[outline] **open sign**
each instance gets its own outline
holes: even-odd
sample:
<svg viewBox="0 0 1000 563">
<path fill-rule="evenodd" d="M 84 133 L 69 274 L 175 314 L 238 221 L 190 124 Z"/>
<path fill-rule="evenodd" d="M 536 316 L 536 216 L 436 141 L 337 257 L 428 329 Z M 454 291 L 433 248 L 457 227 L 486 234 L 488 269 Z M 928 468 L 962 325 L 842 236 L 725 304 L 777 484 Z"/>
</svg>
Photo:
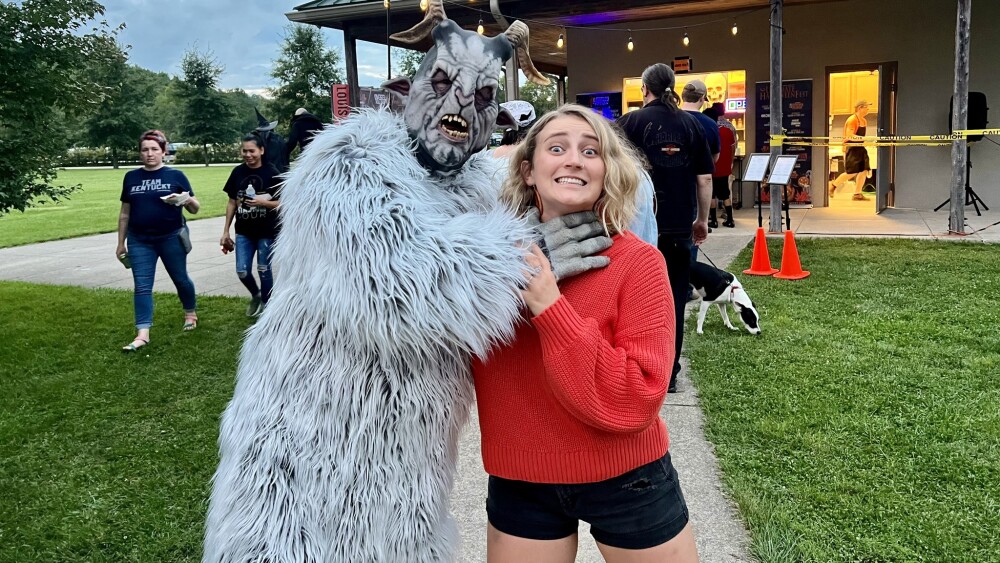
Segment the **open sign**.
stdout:
<svg viewBox="0 0 1000 563">
<path fill-rule="evenodd" d="M 726 113 L 745 113 L 747 108 L 747 103 L 745 97 L 741 98 L 730 98 L 726 100 Z"/>
</svg>

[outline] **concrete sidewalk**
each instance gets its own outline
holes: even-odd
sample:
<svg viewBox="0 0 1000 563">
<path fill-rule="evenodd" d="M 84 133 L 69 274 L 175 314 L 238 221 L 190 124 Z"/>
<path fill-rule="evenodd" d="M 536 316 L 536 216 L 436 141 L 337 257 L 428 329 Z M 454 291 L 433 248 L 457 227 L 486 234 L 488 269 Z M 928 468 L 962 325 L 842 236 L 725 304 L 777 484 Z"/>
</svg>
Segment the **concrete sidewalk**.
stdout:
<svg viewBox="0 0 1000 563">
<path fill-rule="evenodd" d="M 721 563 L 752 561 L 748 553 L 748 535 L 731 502 L 725 497 L 713 446 L 704 438 L 702 414 L 696 392 L 687 377 L 686 363 L 679 380 L 680 392 L 668 396 L 661 412 L 670 431 L 672 459 L 678 470 L 690 512 L 702 562 Z M 131 273 L 115 259 L 116 234 L 112 233 L 5 249 L 0 249 L 0 279 L 52 284 L 132 289 Z M 948 214 L 891 209 L 876 217 L 868 208 L 844 208 L 792 209 L 792 226 L 800 236 L 857 236 L 934 238 L 1000 242 L 1000 213 L 991 211 L 978 218 L 970 208 L 967 223 L 978 232 L 965 238 L 946 235 Z M 485 561 L 485 513 L 486 481 L 479 450 L 479 429 L 473 408 L 471 421 L 461 438 L 459 468 L 452 505 L 464 541 L 459 561 L 476 562 Z M 235 275 L 233 254 L 222 255 L 218 247 L 223 221 L 222 217 L 189 222 L 194 247 L 187 266 L 199 294 L 249 297 Z M 727 268 L 738 252 L 751 241 L 757 225 L 757 209 L 745 208 L 736 212 L 737 229 L 716 228 L 701 250 L 720 268 Z M 577 561 L 587 563 L 603 561 L 590 536 L 582 533 Z M 176 291 L 160 265 L 154 290 L 167 293 Z M 728 269 L 742 270 L 745 264 Z M 768 222 L 765 209 L 764 226 Z M 131 321 L 123 318 L 123 326 Z"/>
<path fill-rule="evenodd" d="M 703 420 L 696 393 L 689 380 L 685 369 L 679 376 L 680 393 L 669 395 L 661 412 L 670 431 L 672 459 L 678 471 L 690 511 L 702 560 L 707 563 L 722 563 L 751 561 L 747 553 L 748 536 L 732 505 L 724 496 L 712 445 L 706 441 L 702 430 Z M 131 274 L 115 259 L 116 233 L 104 234 L 5 249 L 0 249 L 0 279 L 95 288 L 133 289 Z M 487 477 L 483 470 L 479 445 L 479 428 L 473 407 L 470 423 L 462 435 L 459 447 L 459 468 L 454 491 L 452 509 L 460 528 L 463 544 L 459 560 L 465 562 L 485 561 L 486 522 L 485 507 Z M 189 221 L 193 246 L 187 267 L 199 294 L 248 297 L 247 291 L 236 278 L 233 254 L 222 255 L 218 245 L 223 223 L 223 218 Z M 722 268 L 751 240 L 755 224 L 746 216 L 737 219 L 740 224 L 737 229 L 721 229 L 711 236 L 703 250 Z M 585 532 L 581 537 L 578 561 L 587 563 L 603 561 L 592 539 Z M 155 291 L 170 293 L 176 292 L 161 264 L 156 275 Z M 130 324 L 130 319 L 122 319 L 123 326 Z M 275 277 L 280 284 L 280 273 Z"/>
</svg>

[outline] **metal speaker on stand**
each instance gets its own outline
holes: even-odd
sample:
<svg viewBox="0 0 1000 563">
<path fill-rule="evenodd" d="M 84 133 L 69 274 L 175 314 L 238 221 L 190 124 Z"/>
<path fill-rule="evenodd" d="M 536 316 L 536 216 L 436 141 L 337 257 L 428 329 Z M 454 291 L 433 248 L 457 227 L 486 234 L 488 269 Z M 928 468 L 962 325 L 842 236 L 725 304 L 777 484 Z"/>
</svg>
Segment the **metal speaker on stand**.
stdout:
<svg viewBox="0 0 1000 563">
<path fill-rule="evenodd" d="M 968 92 L 967 130 L 984 129 L 988 126 L 988 108 L 986 95 L 982 92 Z M 989 208 L 971 186 L 970 182 L 971 170 L 971 147 L 972 143 L 982 140 L 983 135 L 970 135 L 967 140 L 966 147 L 965 199 L 965 206 L 973 205 L 977 215 L 981 216 L 980 205 L 985 210 L 989 211 Z M 954 109 L 954 95 L 950 100 L 948 116 L 948 131 L 953 133 L 951 120 Z M 933 210 L 938 211 L 950 202 L 950 197 Z"/>
</svg>

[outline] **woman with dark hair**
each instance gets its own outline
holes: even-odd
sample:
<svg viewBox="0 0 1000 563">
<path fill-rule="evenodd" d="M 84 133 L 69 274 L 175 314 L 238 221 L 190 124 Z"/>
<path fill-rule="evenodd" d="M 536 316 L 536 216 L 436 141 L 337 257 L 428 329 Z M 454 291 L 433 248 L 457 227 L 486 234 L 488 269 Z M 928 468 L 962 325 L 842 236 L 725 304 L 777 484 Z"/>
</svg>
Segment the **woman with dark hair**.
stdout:
<svg viewBox="0 0 1000 563">
<path fill-rule="evenodd" d="M 264 142 L 256 134 L 248 134 L 243 138 L 241 151 L 244 162 L 234 169 L 224 187 L 224 191 L 229 197 L 223 234 L 219 242 L 224 251 L 235 246 L 237 275 L 251 294 L 251 302 L 246 312 L 247 316 L 256 316 L 262 312 L 270 296 L 273 282 L 270 260 L 271 250 L 279 228 L 277 214 L 278 202 L 279 173 L 274 167 L 264 162 Z M 259 286 L 252 273 L 251 268 L 256 253 Z M 235 243 L 229 234 L 235 217 L 236 237 Z"/>
<path fill-rule="evenodd" d="M 162 165 L 168 140 L 160 130 L 149 130 L 140 137 L 139 144 L 143 167 L 126 173 L 120 198 L 121 204 L 118 225 L 118 242 L 115 255 L 132 271 L 134 283 L 134 312 L 137 335 L 131 343 L 123 347 L 123 351 L 133 352 L 149 343 L 153 316 L 153 299 L 152 294 L 157 260 L 161 260 L 176 288 L 185 314 L 183 330 L 190 331 L 197 327 L 196 298 L 194 285 L 186 270 L 186 258 L 190 245 L 182 208 L 193 214 L 198 212 L 200 206 L 186 177 L 181 171 Z"/>
<path fill-rule="evenodd" d="M 642 75 L 643 108 L 629 112 L 617 120 L 629 140 L 649 161 L 656 198 L 656 220 L 659 234 L 658 247 L 665 258 L 675 307 L 675 359 L 669 392 L 677 392 L 676 379 L 680 369 L 679 355 L 682 348 L 684 312 L 688 288 L 693 247 L 699 245 L 707 238 L 714 163 L 704 129 L 692 114 L 678 107 L 678 97 L 674 90 L 675 75 L 667 64 L 657 63 L 645 69 Z"/>
</svg>

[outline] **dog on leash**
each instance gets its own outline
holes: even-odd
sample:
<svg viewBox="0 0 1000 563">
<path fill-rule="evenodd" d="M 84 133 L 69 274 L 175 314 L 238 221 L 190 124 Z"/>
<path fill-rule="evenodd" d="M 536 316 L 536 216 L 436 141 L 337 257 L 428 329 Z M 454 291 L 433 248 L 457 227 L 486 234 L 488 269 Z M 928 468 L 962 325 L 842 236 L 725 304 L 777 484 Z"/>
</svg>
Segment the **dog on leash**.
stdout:
<svg viewBox="0 0 1000 563">
<path fill-rule="evenodd" d="M 701 298 L 697 321 L 697 334 L 703 334 L 703 326 L 708 309 L 713 303 L 718 307 L 725 325 L 732 330 L 740 330 L 730 322 L 727 310 L 727 304 L 731 304 L 746 328 L 752 334 L 760 334 L 759 315 L 751 299 L 740 283 L 733 274 L 704 263 L 694 261 L 691 265 L 690 282 L 694 294 Z"/>
</svg>

